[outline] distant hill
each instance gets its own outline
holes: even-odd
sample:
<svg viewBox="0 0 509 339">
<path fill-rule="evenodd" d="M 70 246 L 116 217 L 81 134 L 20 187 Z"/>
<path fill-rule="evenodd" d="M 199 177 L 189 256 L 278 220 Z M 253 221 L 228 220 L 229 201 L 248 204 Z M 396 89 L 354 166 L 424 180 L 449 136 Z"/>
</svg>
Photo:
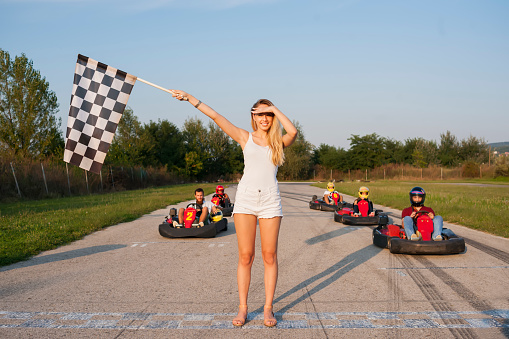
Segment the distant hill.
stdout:
<svg viewBox="0 0 509 339">
<path fill-rule="evenodd" d="M 491 143 L 487 144 L 492 147 L 492 151 L 505 152 L 509 152 L 509 141 L 505 141 L 507 142 L 501 142 Z"/>
</svg>

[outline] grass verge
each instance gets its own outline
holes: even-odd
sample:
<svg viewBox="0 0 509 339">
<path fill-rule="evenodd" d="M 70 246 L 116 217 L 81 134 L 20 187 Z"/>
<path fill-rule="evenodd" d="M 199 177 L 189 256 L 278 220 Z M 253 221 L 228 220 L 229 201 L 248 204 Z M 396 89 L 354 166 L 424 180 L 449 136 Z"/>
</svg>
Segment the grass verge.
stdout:
<svg viewBox="0 0 509 339">
<path fill-rule="evenodd" d="M 186 184 L 131 191 L 127 191 L 105 194 L 22 202 L 7 204 L 0 204 L 0 267 L 27 259 L 43 251 L 53 249 L 81 238 L 86 235 L 111 225 L 134 220 L 147 213 L 183 201 L 193 199 L 196 184 Z M 200 184 L 206 195 L 214 192 L 215 184 Z"/>
<path fill-rule="evenodd" d="M 384 181 L 364 183 L 336 183 L 336 190 L 346 194 L 356 196 L 360 186 L 366 186 L 370 188 L 370 198 L 374 203 L 402 210 L 410 205 L 408 193 L 413 186 L 422 186 L 426 191 L 427 195 L 425 205 L 432 208 L 447 221 L 459 224 L 503 237 L 509 238 L 508 220 L 509 216 L 509 187 L 502 187 L 490 185 L 482 186 L 453 185 L 444 183 Z M 322 183 L 313 185 L 324 189 L 326 184 Z"/>
</svg>

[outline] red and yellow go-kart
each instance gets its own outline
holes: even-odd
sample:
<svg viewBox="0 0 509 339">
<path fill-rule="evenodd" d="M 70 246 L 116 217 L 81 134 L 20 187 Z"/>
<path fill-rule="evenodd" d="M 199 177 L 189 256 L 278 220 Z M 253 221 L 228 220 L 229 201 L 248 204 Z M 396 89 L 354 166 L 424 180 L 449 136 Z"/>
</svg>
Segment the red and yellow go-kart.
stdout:
<svg viewBox="0 0 509 339">
<path fill-rule="evenodd" d="M 310 209 L 312 209 L 324 211 L 335 211 L 342 207 L 345 203 L 340 202 L 340 196 L 338 192 L 335 191 L 330 194 L 330 196 L 334 203 L 333 204 L 329 204 L 322 199 L 318 199 L 317 195 L 313 195 L 311 200 L 309 204 Z"/>
<path fill-rule="evenodd" d="M 365 200 L 360 200 L 357 204 L 359 211 L 360 215 L 355 215 L 353 207 L 344 207 L 334 212 L 334 221 L 342 223 L 346 225 L 360 226 L 377 225 L 387 225 L 389 221 L 388 215 L 383 214 L 383 210 L 375 210 L 375 216 L 368 216 L 369 207 L 369 203 Z"/>
<path fill-rule="evenodd" d="M 452 230 L 445 228 L 442 231 L 442 241 L 433 241 L 431 237 L 433 230 L 433 223 L 425 211 L 420 211 L 415 221 L 417 231 L 421 236 L 423 240 L 414 241 L 407 239 L 403 226 L 391 224 L 389 225 L 381 225 L 373 230 L 373 244 L 382 248 L 388 248 L 391 253 L 404 254 L 457 254 L 465 251 L 465 243 L 464 239 L 457 236 Z"/>
<path fill-rule="evenodd" d="M 227 230 L 228 221 L 223 216 L 222 212 L 220 211 L 209 216 L 210 223 L 203 226 L 200 226 L 197 219 L 198 210 L 195 203 L 190 203 L 184 211 L 184 220 L 183 224 L 174 226 L 173 220 L 178 223 L 177 209 L 173 208 L 170 209 L 170 214 L 163 223 L 159 225 L 159 232 L 162 236 L 170 238 L 180 238 L 189 237 L 208 238 L 215 237 L 219 232 Z"/>
<path fill-rule="evenodd" d="M 221 195 L 216 193 L 217 194 L 214 194 L 211 200 L 211 202 L 215 205 L 220 207 L 224 217 L 230 216 L 232 215 L 234 204 L 232 204 L 229 198 L 225 194 Z"/>
</svg>

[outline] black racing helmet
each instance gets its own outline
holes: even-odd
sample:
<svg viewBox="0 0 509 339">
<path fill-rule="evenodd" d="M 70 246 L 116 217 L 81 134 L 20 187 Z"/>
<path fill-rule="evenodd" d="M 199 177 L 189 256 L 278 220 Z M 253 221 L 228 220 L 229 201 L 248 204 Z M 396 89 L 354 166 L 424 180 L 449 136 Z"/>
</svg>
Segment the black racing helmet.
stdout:
<svg viewBox="0 0 509 339">
<path fill-rule="evenodd" d="M 411 189 L 409 195 L 411 205 L 417 207 L 423 206 L 425 201 L 426 194 L 423 188 L 421 187 L 416 186 Z M 412 200 L 413 195 L 414 196 L 419 196 L 422 198 L 421 202 L 417 203 Z"/>
</svg>

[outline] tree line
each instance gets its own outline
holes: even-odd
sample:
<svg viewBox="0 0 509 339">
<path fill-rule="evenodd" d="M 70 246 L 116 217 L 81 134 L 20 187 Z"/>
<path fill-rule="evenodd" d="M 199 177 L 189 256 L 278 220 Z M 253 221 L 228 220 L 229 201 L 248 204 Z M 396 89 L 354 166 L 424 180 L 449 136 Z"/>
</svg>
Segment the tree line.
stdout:
<svg viewBox="0 0 509 339">
<path fill-rule="evenodd" d="M 430 141 L 419 137 L 407 139 L 403 142 L 380 136 L 375 133 L 362 136 L 354 135 L 350 136 L 350 149 L 347 150 L 324 144 L 315 149 L 313 154 L 315 162 L 329 169 L 336 169 L 344 171 L 350 169 L 369 169 L 392 163 L 397 164 L 409 164 L 419 168 L 423 168 L 434 165 L 451 168 L 470 162 L 479 164 L 489 162 L 489 149 L 487 144 L 483 139 L 472 136 L 466 139 L 458 140 L 450 131 L 440 134 L 440 142 Z"/>
<path fill-rule="evenodd" d="M 106 160 L 105 165 L 159 167 L 192 180 L 216 180 L 229 177 L 243 172 L 243 155 L 240 146 L 230 138 L 213 122 L 206 124 L 197 118 L 188 118 L 180 129 L 169 120 L 160 120 L 142 124 L 131 108 L 126 108 L 117 129 Z M 454 167 L 470 163 L 474 165 L 488 162 L 489 153 L 487 144 L 483 139 L 472 136 L 459 141 L 449 130 L 441 134 L 439 142 L 427 140 L 419 137 L 398 141 L 377 134 L 351 135 L 349 150 L 321 143 L 317 148 L 306 140 L 302 125 L 293 121 L 299 132 L 296 142 L 285 150 L 285 164 L 279 169 L 278 178 L 284 180 L 309 179 L 317 165 L 325 169 L 342 171 L 374 168 L 388 164 L 408 164 L 421 168 L 437 165 L 445 167 Z M 34 68 L 33 63 L 23 54 L 12 59 L 9 53 L 0 49 L 0 155 L 4 158 L 16 158 L 44 159 L 52 156 L 62 159 L 64 144 L 60 119 L 56 118 L 58 105 L 55 93 L 50 90 L 48 81 Z"/>
</svg>

